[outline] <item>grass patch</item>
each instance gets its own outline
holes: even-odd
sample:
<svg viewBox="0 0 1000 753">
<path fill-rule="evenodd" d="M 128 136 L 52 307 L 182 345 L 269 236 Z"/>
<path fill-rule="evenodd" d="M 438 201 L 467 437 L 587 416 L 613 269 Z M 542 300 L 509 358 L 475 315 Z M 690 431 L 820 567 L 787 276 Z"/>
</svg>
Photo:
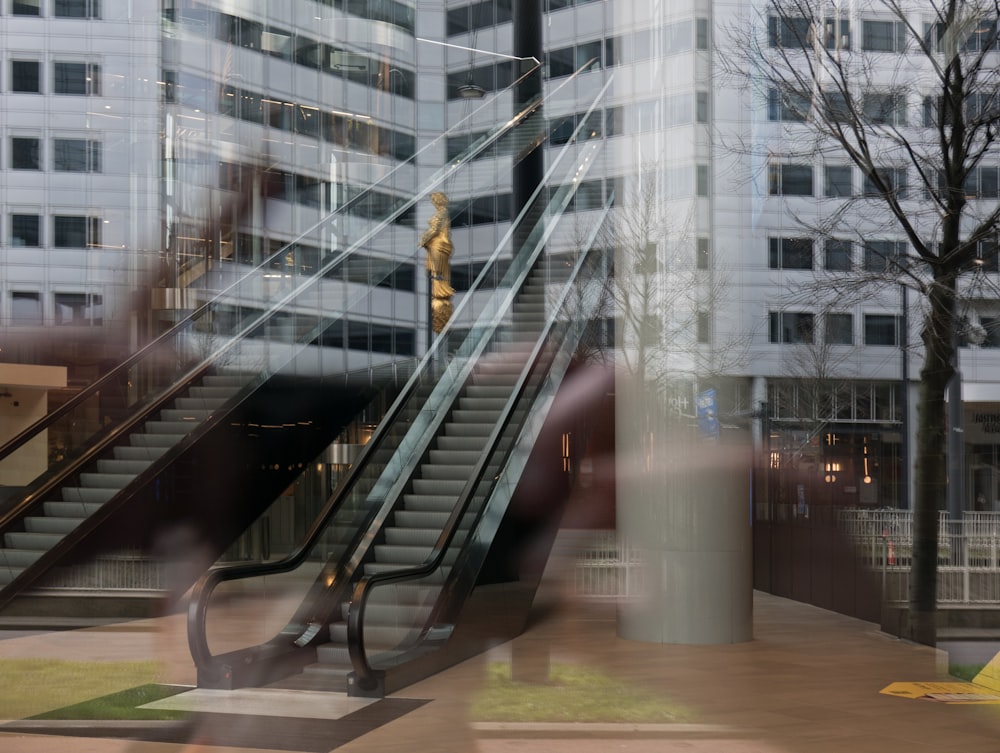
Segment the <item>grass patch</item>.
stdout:
<svg viewBox="0 0 1000 753">
<path fill-rule="evenodd" d="M 970 665 L 957 664 L 953 665 L 949 665 L 949 674 L 956 678 L 970 682 L 978 675 L 985 665 L 981 664 L 972 664 Z"/>
<path fill-rule="evenodd" d="M 487 686 L 474 700 L 471 711 L 473 719 L 477 721 L 512 722 L 609 722 L 654 723 L 685 722 L 693 720 L 693 713 L 668 699 L 617 681 L 594 669 L 575 665 L 555 664 L 550 667 L 550 678 L 547 684 L 512 682 L 509 663 L 493 663 L 487 666 Z"/>
<path fill-rule="evenodd" d="M 0 719 L 21 719 L 86 702 L 93 699 L 156 681 L 160 668 L 159 663 L 154 661 L 130 662 L 77 662 L 35 658 L 25 659 L 1 659 L 0 664 Z"/>
<path fill-rule="evenodd" d="M 35 720 L 179 720 L 187 717 L 187 712 L 167 710 L 143 709 L 137 707 L 186 691 L 184 687 L 162 685 L 151 683 L 29 717 Z"/>
</svg>

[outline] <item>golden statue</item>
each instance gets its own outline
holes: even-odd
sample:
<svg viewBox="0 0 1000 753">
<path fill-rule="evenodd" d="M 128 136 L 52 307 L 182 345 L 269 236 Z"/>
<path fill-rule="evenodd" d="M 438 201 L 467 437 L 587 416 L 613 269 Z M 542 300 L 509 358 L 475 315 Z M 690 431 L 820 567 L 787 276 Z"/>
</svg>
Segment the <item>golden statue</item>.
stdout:
<svg viewBox="0 0 1000 753">
<path fill-rule="evenodd" d="M 426 249 L 426 267 L 431 277 L 431 310 L 432 328 L 435 333 L 440 333 L 450 318 L 453 309 L 451 300 L 455 292 L 450 283 L 450 258 L 453 249 L 450 233 L 450 222 L 447 196 L 441 192 L 433 192 L 430 197 L 436 211 L 429 221 L 427 230 L 421 238 L 420 245 Z"/>
</svg>

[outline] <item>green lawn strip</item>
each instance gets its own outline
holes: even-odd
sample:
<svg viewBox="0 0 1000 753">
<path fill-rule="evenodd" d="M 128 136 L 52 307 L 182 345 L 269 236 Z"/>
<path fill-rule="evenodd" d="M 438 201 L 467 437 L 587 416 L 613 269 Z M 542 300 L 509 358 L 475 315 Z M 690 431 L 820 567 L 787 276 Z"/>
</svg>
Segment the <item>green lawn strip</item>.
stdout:
<svg viewBox="0 0 1000 753">
<path fill-rule="evenodd" d="M 36 715 L 30 718 L 36 720 L 177 720 L 186 718 L 188 712 L 167 710 L 145 709 L 137 707 L 183 692 L 189 688 L 150 683 Z"/>
<path fill-rule="evenodd" d="M 20 719 L 86 702 L 92 699 L 157 681 L 160 670 L 159 662 L 152 661 L 130 662 L 77 662 L 37 658 L 17 659 L 0 659 L 0 719 Z"/>
<path fill-rule="evenodd" d="M 986 666 L 982 664 L 956 664 L 954 665 L 949 665 L 949 674 L 956 678 L 971 682 L 979 673 Z"/>
<path fill-rule="evenodd" d="M 511 681 L 510 665 L 502 663 L 489 664 L 486 687 L 475 698 L 471 711 L 473 720 L 495 722 L 596 722 L 653 723 L 690 722 L 694 713 L 663 697 L 658 697 L 641 688 L 637 688 L 615 680 L 594 669 L 575 665 L 555 664 L 551 666 L 549 682 L 544 685 Z"/>
</svg>

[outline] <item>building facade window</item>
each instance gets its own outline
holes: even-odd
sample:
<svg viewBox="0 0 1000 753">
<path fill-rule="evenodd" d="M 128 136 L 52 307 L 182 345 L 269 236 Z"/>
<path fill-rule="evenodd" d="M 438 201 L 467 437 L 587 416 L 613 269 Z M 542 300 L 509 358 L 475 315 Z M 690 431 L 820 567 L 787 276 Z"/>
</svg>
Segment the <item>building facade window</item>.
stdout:
<svg viewBox="0 0 1000 753">
<path fill-rule="evenodd" d="M 43 314 L 41 296 L 39 292 L 33 291 L 11 291 L 10 295 L 11 305 L 11 324 L 15 326 L 41 326 L 43 322 Z"/>
<path fill-rule="evenodd" d="M 864 331 L 865 345 L 884 346 L 897 346 L 899 341 L 899 317 L 893 315 L 875 314 L 866 314 L 864 318 Z"/>
<path fill-rule="evenodd" d="M 901 21 L 862 19 L 862 50 L 876 52 L 904 52 L 907 42 L 907 30 L 906 23 Z"/>
<path fill-rule="evenodd" d="M 812 343 L 814 338 L 814 317 L 813 313 L 795 312 L 769 312 L 769 343 Z"/>
<path fill-rule="evenodd" d="M 893 193 L 897 199 L 904 199 L 907 195 L 907 169 L 900 167 L 876 167 L 877 175 L 884 186 L 885 190 L 876 183 L 875 176 L 866 174 L 863 181 L 863 195 L 867 197 L 880 197 Z"/>
<path fill-rule="evenodd" d="M 982 166 L 970 171 L 966 179 L 965 184 L 966 197 L 973 199 L 993 199 L 1000 198 L 1000 169 L 993 166 Z"/>
<path fill-rule="evenodd" d="M 824 165 L 824 196 L 832 198 L 841 198 L 853 196 L 853 171 L 850 166 L 842 165 Z"/>
<path fill-rule="evenodd" d="M 28 93 L 40 93 L 40 63 L 37 61 L 25 60 L 11 60 L 11 80 L 10 89 L 13 92 Z"/>
<path fill-rule="evenodd" d="M 812 22 L 810 18 L 788 15 L 768 16 L 768 46 L 774 48 L 805 48 L 810 45 L 812 38 Z"/>
<path fill-rule="evenodd" d="M 12 15 L 19 16 L 40 16 L 40 0 L 12 0 Z"/>
<path fill-rule="evenodd" d="M 811 165 L 784 163 L 772 163 L 769 167 L 769 182 L 768 191 L 770 195 L 799 196 L 813 196 L 813 169 Z"/>
<path fill-rule="evenodd" d="M 53 16 L 61 18 L 75 18 L 98 19 L 101 17 L 100 6 L 100 0 L 53 0 Z"/>
<path fill-rule="evenodd" d="M 54 296 L 54 323 L 58 326 L 98 326 L 102 324 L 103 318 L 103 300 L 101 295 L 90 294 L 79 292 L 56 292 Z"/>
<path fill-rule="evenodd" d="M 11 168 L 21 170 L 41 170 L 40 139 L 31 137 L 11 137 Z"/>
<path fill-rule="evenodd" d="M 99 96 L 101 92 L 100 77 L 100 65 L 93 63 L 63 62 L 54 62 L 53 79 L 54 90 L 55 94 L 72 95 Z"/>
<path fill-rule="evenodd" d="M 851 271 L 853 268 L 853 262 L 852 241 L 844 239 L 829 238 L 824 240 L 824 268 L 828 271 Z"/>
<path fill-rule="evenodd" d="M 865 272 L 882 273 L 901 268 L 906 264 L 907 246 L 906 241 L 882 240 L 867 240 L 864 245 L 864 255 L 863 268 Z"/>
<path fill-rule="evenodd" d="M 698 311 L 696 319 L 696 335 L 698 344 L 707 344 L 711 342 L 711 316 L 709 312 L 705 311 Z"/>
<path fill-rule="evenodd" d="M 11 246 L 20 247 L 36 247 L 40 245 L 40 219 L 38 214 L 11 214 Z"/>
<path fill-rule="evenodd" d="M 769 242 L 769 248 L 768 267 L 774 269 L 809 270 L 813 269 L 813 242 L 811 238 L 805 237 L 770 237 Z"/>
<path fill-rule="evenodd" d="M 54 215 L 53 220 L 53 246 L 57 248 L 83 248 L 100 245 L 100 219 L 96 217 L 91 217 L 71 215 Z"/>
<path fill-rule="evenodd" d="M 896 126 L 905 126 L 907 122 L 907 101 L 905 93 L 897 91 L 883 92 L 870 92 L 864 94 L 862 100 L 862 111 L 864 115 L 871 123 L 876 124 Z"/>
<path fill-rule="evenodd" d="M 710 194 L 710 173 L 708 165 L 700 164 L 696 166 L 696 195 L 700 197 L 708 197 Z"/>
<path fill-rule="evenodd" d="M 827 313 L 824 318 L 824 339 L 827 344 L 838 345 L 853 345 L 853 315 L 848 313 Z"/>
<path fill-rule="evenodd" d="M 711 268 L 711 254 L 710 239 L 705 237 L 700 237 L 696 239 L 696 268 L 700 270 L 707 270 Z"/>
<path fill-rule="evenodd" d="M 54 171 L 77 172 L 93 172 L 98 173 L 102 171 L 102 144 L 98 141 L 83 139 L 66 139 L 58 138 L 53 140 L 53 167 Z"/>
<path fill-rule="evenodd" d="M 768 120 L 776 121 L 803 122 L 807 120 L 811 107 L 811 99 L 799 92 L 773 87 L 768 90 Z"/>
</svg>

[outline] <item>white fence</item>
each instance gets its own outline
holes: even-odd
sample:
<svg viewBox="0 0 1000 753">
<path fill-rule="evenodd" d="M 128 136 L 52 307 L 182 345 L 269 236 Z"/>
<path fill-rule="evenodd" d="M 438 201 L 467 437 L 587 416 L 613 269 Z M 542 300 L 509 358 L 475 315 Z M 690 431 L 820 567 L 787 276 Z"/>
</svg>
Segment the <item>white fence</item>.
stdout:
<svg viewBox="0 0 1000 753">
<path fill-rule="evenodd" d="M 938 575 L 938 601 L 943 604 L 1000 604 L 1000 513 L 966 512 L 961 520 L 951 520 L 942 512 L 939 518 Z M 913 516 L 910 510 L 841 510 L 837 515 L 838 525 L 855 545 L 856 553 L 862 563 L 882 574 L 883 598 L 889 601 L 907 601 L 912 547 Z M 645 581 L 641 551 L 619 539 L 615 531 L 600 531 L 594 533 L 576 556 L 574 568 L 574 594 L 589 598 L 611 598 L 639 596 Z"/>
<path fill-rule="evenodd" d="M 938 603 L 985 604 L 1000 604 L 1000 513 L 986 512 L 966 512 L 961 520 L 948 520 L 947 513 L 941 512 L 938 523 Z M 838 523 L 855 545 L 857 554 L 866 565 L 883 573 L 883 598 L 887 601 L 904 601 L 908 599 L 909 572 L 911 563 L 913 518 L 912 512 L 903 510 L 845 510 L 838 513 Z"/>
</svg>

